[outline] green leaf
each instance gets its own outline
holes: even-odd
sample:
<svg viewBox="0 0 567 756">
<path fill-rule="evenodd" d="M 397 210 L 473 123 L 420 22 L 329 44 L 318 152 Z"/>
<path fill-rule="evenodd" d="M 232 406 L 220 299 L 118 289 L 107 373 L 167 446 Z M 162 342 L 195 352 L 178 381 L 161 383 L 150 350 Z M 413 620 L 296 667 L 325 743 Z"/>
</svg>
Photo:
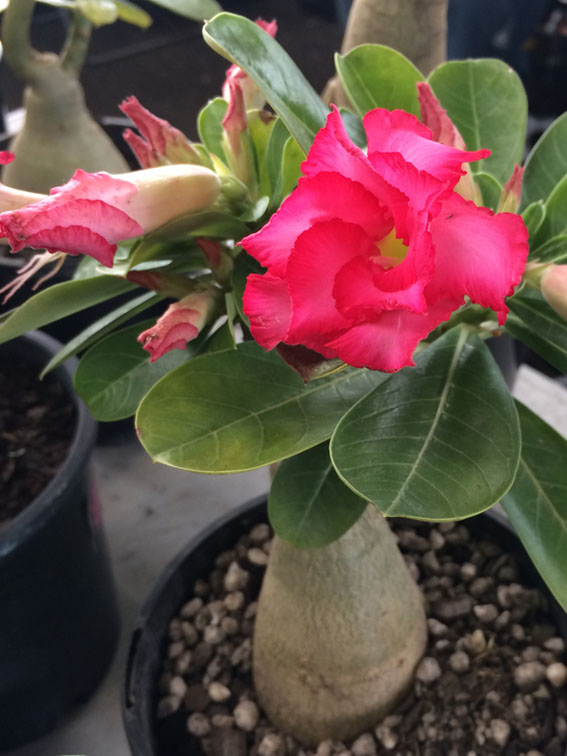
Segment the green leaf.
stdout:
<svg viewBox="0 0 567 756">
<path fill-rule="evenodd" d="M 286 198 L 297 185 L 298 180 L 301 175 L 301 165 L 306 157 L 294 138 L 290 137 L 285 144 L 282 159 L 282 198 Z"/>
<path fill-rule="evenodd" d="M 99 27 L 113 23 L 118 19 L 118 10 L 116 4 L 111 0 L 76 0 L 76 7 L 94 27 Z"/>
<path fill-rule="evenodd" d="M 506 331 L 523 342 L 561 372 L 567 372 L 567 322 L 551 309 L 539 291 L 525 287 L 507 302 L 510 310 L 505 326 Z"/>
<path fill-rule="evenodd" d="M 108 422 L 127 418 L 134 414 L 143 396 L 158 379 L 187 360 L 190 355 L 190 350 L 172 350 L 153 363 L 149 363 L 149 355 L 136 340 L 139 334 L 154 324 L 156 320 L 149 320 L 142 323 L 137 323 L 110 335 L 99 342 L 86 353 L 81 360 L 75 374 L 75 387 L 95 419 Z"/>
<path fill-rule="evenodd" d="M 495 211 L 498 205 L 502 191 L 502 185 L 491 175 L 483 172 L 479 172 L 474 174 L 474 180 L 479 187 L 481 192 L 483 205 Z"/>
<path fill-rule="evenodd" d="M 273 126 L 268 142 L 266 152 L 266 171 L 268 176 L 270 189 L 270 207 L 274 209 L 278 208 L 281 203 L 283 187 L 282 168 L 284 149 L 290 137 L 289 132 L 282 120 L 278 118 Z"/>
<path fill-rule="evenodd" d="M 249 232 L 248 226 L 228 212 L 209 210 L 210 211 L 197 212 L 177 218 L 165 224 L 151 233 L 146 235 L 145 239 L 148 243 L 156 241 L 168 241 L 189 234 L 196 236 L 209 236 L 224 239 L 229 238 L 240 239 Z"/>
<path fill-rule="evenodd" d="M 31 297 L 12 313 L 0 326 L 0 343 L 4 343 L 21 335 L 30 330 L 37 329 L 135 288 L 136 284 L 111 276 L 100 276 L 90 279 L 79 279 L 53 285 Z"/>
<path fill-rule="evenodd" d="M 349 137 L 353 142 L 355 144 L 362 149 L 366 149 L 367 145 L 367 140 L 366 133 L 363 126 L 361 118 L 357 115 L 344 108 L 340 108 L 340 113 L 346 130 Z"/>
<path fill-rule="evenodd" d="M 248 123 L 248 127 L 256 158 L 256 164 L 259 189 L 259 196 L 269 195 L 270 187 L 269 177 L 266 166 L 266 160 L 267 144 L 273 128 L 276 122 L 276 118 L 272 115 L 263 110 L 252 110 L 247 112 Z"/>
<path fill-rule="evenodd" d="M 417 94 L 417 83 L 424 80 L 423 76 L 408 59 L 392 48 L 375 44 L 363 44 L 355 48 L 343 56 L 335 54 L 335 63 L 336 69 L 347 95 L 360 116 L 364 116 L 368 111 L 378 107 L 390 110 L 401 109 L 419 116 L 420 112 Z"/>
<path fill-rule="evenodd" d="M 223 129 L 222 122 L 226 114 L 228 104 L 223 98 L 217 97 L 209 102 L 203 107 L 198 116 L 197 124 L 199 137 L 209 152 L 213 153 L 227 165 L 228 163 L 222 142 Z"/>
<path fill-rule="evenodd" d="M 248 325 L 248 319 L 243 310 L 243 304 L 242 302 L 247 280 L 249 274 L 253 273 L 260 274 L 264 270 L 258 262 L 244 251 L 242 251 L 235 260 L 235 265 L 232 276 L 234 300 L 240 317 L 244 323 Z"/>
<path fill-rule="evenodd" d="M 567 441 L 521 403 L 517 402 L 517 406 L 523 438 L 521 459 L 515 483 L 503 500 L 505 511 L 530 557 L 549 588 L 563 609 L 567 611 L 567 499 Z"/>
<path fill-rule="evenodd" d="M 222 10 L 221 6 L 214 0 L 149 0 L 154 4 L 164 8 L 192 20 L 201 21 L 211 18 Z"/>
<path fill-rule="evenodd" d="M 567 112 L 553 122 L 533 147 L 526 161 L 523 183 L 522 209 L 539 200 L 545 200 L 567 173 Z"/>
<path fill-rule="evenodd" d="M 417 368 L 407 368 L 395 374 L 356 405 L 338 424 L 331 442 L 331 457 L 340 477 L 361 496 L 369 498 L 384 515 L 410 517 L 422 520 L 449 520 L 466 518 L 485 510 L 501 499 L 513 482 L 520 454 L 520 437 L 518 420 L 513 401 L 499 369 L 482 340 L 464 328 L 454 328 L 435 342 L 417 358 Z"/>
<path fill-rule="evenodd" d="M 545 204 L 541 199 L 530 204 L 522 213 L 522 218 L 528 230 L 530 239 L 534 239 L 545 217 Z"/>
<path fill-rule="evenodd" d="M 242 68 L 261 90 L 268 102 L 280 117 L 305 153 L 309 150 L 317 131 L 324 126 L 328 110 L 291 58 L 273 38 L 252 21 L 233 14 L 221 13 L 205 24 L 203 32 L 205 40 L 216 52 Z"/>
<path fill-rule="evenodd" d="M 126 22 L 144 29 L 149 28 L 152 23 L 152 18 L 148 13 L 138 6 L 126 0 L 113 0 L 116 6 L 119 20 Z"/>
<path fill-rule="evenodd" d="M 78 353 L 87 349 L 109 332 L 159 301 L 163 297 L 155 292 L 149 291 L 127 302 L 91 324 L 68 342 L 63 347 L 45 366 L 40 376 L 42 378 L 57 366 Z"/>
<path fill-rule="evenodd" d="M 567 261 L 567 234 L 563 234 L 552 238 L 541 245 L 530 251 L 529 260 L 550 263 L 559 263 Z"/>
<path fill-rule="evenodd" d="M 470 163 L 474 172 L 486 172 L 492 174 L 502 185 L 510 178 L 515 164 L 522 162 L 526 133 L 527 111 L 527 98 L 521 81 L 508 65 L 498 60 L 487 59 L 483 60 L 452 61 L 442 64 L 431 73 L 429 81 L 435 93 L 462 135 L 470 151 L 488 147 L 491 151 L 490 158 Z"/>
<path fill-rule="evenodd" d="M 257 468 L 299 453 L 320 443 L 329 437 L 337 421 L 351 405 L 385 378 L 382 374 L 361 370 L 351 370 L 305 385 L 299 376 L 287 366 L 275 352 L 266 353 L 255 341 L 238 345 L 237 350 L 204 354 L 176 370 L 158 383 L 146 396 L 137 413 L 137 423 L 142 444 L 154 460 L 171 466 L 198 472 L 215 473 L 238 472 Z"/>
<path fill-rule="evenodd" d="M 324 443 L 281 463 L 271 484 L 268 505 L 268 514 L 272 526 L 279 537 L 296 548 L 303 549 L 323 547 L 338 539 L 353 526 L 366 509 L 367 503 L 354 493 L 341 482 L 333 468 L 329 455 L 328 444 Z"/>
<path fill-rule="evenodd" d="M 233 330 L 229 325 L 228 319 L 225 323 L 220 326 L 206 343 L 206 349 L 207 353 L 229 350 L 236 350 L 236 345 Z"/>
<path fill-rule="evenodd" d="M 566 211 L 567 203 L 567 175 L 554 187 L 545 204 L 545 216 L 535 237 L 531 240 L 535 253 L 538 247 L 553 238 L 567 233 L 567 215 Z"/>
</svg>

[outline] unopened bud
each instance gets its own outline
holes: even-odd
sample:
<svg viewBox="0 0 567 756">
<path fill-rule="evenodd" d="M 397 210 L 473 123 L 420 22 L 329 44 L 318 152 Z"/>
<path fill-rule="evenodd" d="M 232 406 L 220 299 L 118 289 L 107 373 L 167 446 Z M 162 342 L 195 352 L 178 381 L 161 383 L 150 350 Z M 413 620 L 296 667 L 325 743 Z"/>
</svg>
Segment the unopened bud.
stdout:
<svg viewBox="0 0 567 756">
<path fill-rule="evenodd" d="M 561 317 L 567 321 L 567 265 L 549 265 L 543 272 L 541 279 L 541 291 L 544 297 L 552 309 Z"/>
<path fill-rule="evenodd" d="M 513 171 L 512 175 L 505 185 L 498 204 L 497 212 L 508 212 L 515 213 L 519 207 L 521 199 L 524 168 L 516 164 Z"/>
</svg>

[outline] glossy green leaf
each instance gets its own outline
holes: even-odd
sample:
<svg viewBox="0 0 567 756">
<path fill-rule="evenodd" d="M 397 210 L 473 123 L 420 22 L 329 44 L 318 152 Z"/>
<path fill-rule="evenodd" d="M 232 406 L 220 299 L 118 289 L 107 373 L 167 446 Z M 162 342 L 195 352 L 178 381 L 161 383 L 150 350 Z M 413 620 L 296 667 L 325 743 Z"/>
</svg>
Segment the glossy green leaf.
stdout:
<svg viewBox="0 0 567 756">
<path fill-rule="evenodd" d="M 0 343 L 4 343 L 21 335 L 30 330 L 34 330 L 119 295 L 135 288 L 135 284 L 110 276 L 101 276 L 90 279 L 79 279 L 61 283 L 49 287 L 31 297 L 12 313 L 0 326 Z"/>
<path fill-rule="evenodd" d="M 76 389 L 95 419 L 108 422 L 123 419 L 134 415 L 139 403 L 144 395 L 158 379 L 187 360 L 190 355 L 190 350 L 172 350 L 154 363 L 150 363 L 148 354 L 137 341 L 137 336 L 146 329 L 154 325 L 155 319 L 135 324 L 109 335 L 94 346 L 83 356 L 76 371 L 74 380 Z"/>
<path fill-rule="evenodd" d="M 362 44 L 344 55 L 336 54 L 335 59 L 336 69 L 345 90 L 356 111 L 362 117 L 370 110 L 380 107 L 390 110 L 401 109 L 419 116 L 420 112 L 417 94 L 417 83 L 424 80 L 422 75 L 408 59 L 392 48 L 376 44 Z"/>
<path fill-rule="evenodd" d="M 221 13 L 204 25 L 203 34 L 206 42 L 218 53 L 232 62 L 238 64 L 257 85 L 275 111 L 281 118 L 304 152 L 308 151 L 318 130 L 324 126 L 328 110 L 291 58 L 273 38 L 252 21 L 233 14 Z"/>
<path fill-rule="evenodd" d="M 563 234 L 552 238 L 530 251 L 529 260 L 534 261 L 553 263 L 563 263 L 567 262 L 567 234 Z"/>
<path fill-rule="evenodd" d="M 270 187 L 269 177 L 266 166 L 266 155 L 269 138 L 272 130 L 276 122 L 276 118 L 272 115 L 263 110 L 253 110 L 247 112 L 248 122 L 248 127 L 256 158 L 256 164 L 259 189 L 259 196 L 269 195 Z"/>
<path fill-rule="evenodd" d="M 222 142 L 223 129 L 222 122 L 226 114 L 228 103 L 222 98 L 218 97 L 208 102 L 203 108 L 198 115 L 197 124 L 199 137 L 209 152 L 213 153 L 227 165 L 228 163 Z"/>
<path fill-rule="evenodd" d="M 538 200 L 545 200 L 567 173 L 567 113 L 560 116 L 545 132 L 533 147 L 526 161 L 523 182 L 522 209 Z"/>
<path fill-rule="evenodd" d="M 451 520 L 469 517 L 485 510 L 497 502 L 513 483 L 520 452 L 519 424 L 513 401 L 500 371 L 484 343 L 465 328 L 454 328 L 419 355 L 416 368 L 407 368 L 395 374 L 356 405 L 338 424 L 331 442 L 331 457 L 340 477 L 360 495 L 374 502 L 383 514 L 426 520 Z"/>
<path fill-rule="evenodd" d="M 206 343 L 206 349 L 207 353 L 212 352 L 224 351 L 228 349 L 232 350 L 236 349 L 233 330 L 229 325 L 229 321 L 228 320 L 218 328 Z"/>
<path fill-rule="evenodd" d="M 527 112 L 527 98 L 521 81 L 508 65 L 498 60 L 487 59 L 483 60 L 452 61 L 442 64 L 431 73 L 429 81 L 435 93 L 464 138 L 469 150 L 487 148 L 491 150 L 491 157 L 471 163 L 472 171 L 491 173 L 502 185 L 510 178 L 515 164 L 522 162 L 526 134 Z"/>
<path fill-rule="evenodd" d="M 273 126 L 268 142 L 266 152 L 266 170 L 268 177 L 270 189 L 270 207 L 274 210 L 278 208 L 281 203 L 283 188 L 283 175 L 282 167 L 284 150 L 287 143 L 290 138 L 289 132 L 282 120 L 278 118 Z"/>
<path fill-rule="evenodd" d="M 474 175 L 474 179 L 480 189 L 482 197 L 482 204 L 487 207 L 495 211 L 498 205 L 502 191 L 502 185 L 491 175 L 483 172 L 479 172 Z"/>
<path fill-rule="evenodd" d="M 205 354 L 192 360 L 160 381 L 146 396 L 137 413 L 137 424 L 142 444 L 154 460 L 175 467 L 205 473 L 229 473 L 254 469 L 297 454 L 322 442 L 330 436 L 337 421 L 356 401 L 384 379 L 383 374 L 361 370 L 352 370 L 305 385 L 299 376 L 287 366 L 275 352 L 265 352 L 255 341 L 238 345 L 237 350 Z"/>
<path fill-rule="evenodd" d="M 282 159 L 282 198 L 286 198 L 293 190 L 297 185 L 298 180 L 301 175 L 301 165 L 305 158 L 305 155 L 294 139 L 290 137 L 285 144 Z"/>
<path fill-rule="evenodd" d="M 533 290 L 525 287 L 517 294 L 506 301 L 511 311 L 506 320 L 505 328 L 512 336 L 516 337 L 563 373 L 567 372 L 567 323 L 551 309 L 539 291 Z"/>
<path fill-rule="evenodd" d="M 224 239 L 229 238 L 240 239 L 249 232 L 248 226 L 228 212 L 210 210 L 186 215 L 172 220 L 150 234 L 146 234 L 145 241 L 150 242 L 158 240 L 168 241 L 189 234 L 195 237 L 200 236 L 209 236 Z"/>
<path fill-rule="evenodd" d="M 329 455 L 328 444 L 324 443 L 281 463 L 271 484 L 268 505 L 270 523 L 279 537 L 298 549 L 318 548 L 328 545 L 339 538 L 353 526 L 366 509 L 367 503 L 342 483 L 334 470 Z"/>
<path fill-rule="evenodd" d="M 239 315 L 245 324 L 248 324 L 248 319 L 243 310 L 243 304 L 242 302 L 248 275 L 252 273 L 260 274 L 264 270 L 258 262 L 244 251 L 242 251 L 235 260 L 235 265 L 232 276 L 233 291 L 235 304 L 237 308 Z"/>
<path fill-rule="evenodd" d="M 366 133 L 363 126 L 361 118 L 357 115 L 342 107 L 340 110 L 341 117 L 348 135 L 353 142 L 355 144 L 362 149 L 367 148 L 367 142 Z"/>
<path fill-rule="evenodd" d="M 522 453 L 516 481 L 502 502 L 510 521 L 539 572 L 564 611 L 567 611 L 567 441 L 526 407 L 518 402 L 517 406 L 522 432 Z"/>
<path fill-rule="evenodd" d="M 222 10 L 220 4 L 215 0 L 149 0 L 154 4 L 164 8 L 192 20 L 201 21 L 211 18 Z"/>
<path fill-rule="evenodd" d="M 163 297 L 153 291 L 147 291 L 139 296 L 130 300 L 94 322 L 65 344 L 59 352 L 47 363 L 40 376 L 42 378 L 60 364 L 64 362 L 69 358 L 87 349 L 104 336 L 128 320 L 147 309 Z"/>
<path fill-rule="evenodd" d="M 522 213 L 522 218 L 528 230 L 530 239 L 534 239 L 545 217 L 545 204 L 541 199 L 530 204 Z"/>
</svg>

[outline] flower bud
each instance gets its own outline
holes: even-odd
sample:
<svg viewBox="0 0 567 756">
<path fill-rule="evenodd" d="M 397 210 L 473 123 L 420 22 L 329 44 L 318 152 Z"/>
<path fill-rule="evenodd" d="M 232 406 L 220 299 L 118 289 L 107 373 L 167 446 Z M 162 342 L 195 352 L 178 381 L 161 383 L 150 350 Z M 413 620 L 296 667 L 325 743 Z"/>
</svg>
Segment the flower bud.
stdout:
<svg viewBox="0 0 567 756">
<path fill-rule="evenodd" d="M 543 272 L 541 278 L 541 291 L 544 297 L 552 309 L 561 317 L 567 321 L 567 264 L 564 265 L 549 265 Z"/>
<path fill-rule="evenodd" d="M 512 175 L 505 185 L 498 204 L 497 212 L 517 212 L 521 199 L 524 168 L 516 164 L 513 171 Z"/>
<path fill-rule="evenodd" d="M 246 110 L 264 108 L 265 102 L 265 98 L 251 78 L 237 65 L 233 64 L 226 73 L 226 77 L 222 89 L 222 96 L 228 102 L 230 102 L 231 96 L 230 87 L 232 81 L 238 81 L 243 94 Z M 275 37 L 277 30 L 277 23 L 275 19 L 268 23 L 261 18 L 256 20 L 256 24 L 272 37 Z"/>
<path fill-rule="evenodd" d="M 232 79 L 229 84 L 230 92 L 229 106 L 222 122 L 223 130 L 223 146 L 231 169 L 236 177 L 246 185 L 254 195 L 256 180 L 252 152 L 249 137 L 245 102 L 242 89 L 237 79 Z"/>
<path fill-rule="evenodd" d="M 211 317 L 216 301 L 215 293 L 211 290 L 202 290 L 189 294 L 179 301 L 170 305 L 154 326 L 146 330 L 139 335 L 137 340 L 150 355 L 150 362 L 154 362 L 168 352 L 174 349 L 184 349 L 188 343 L 198 336 L 203 327 Z"/>
</svg>

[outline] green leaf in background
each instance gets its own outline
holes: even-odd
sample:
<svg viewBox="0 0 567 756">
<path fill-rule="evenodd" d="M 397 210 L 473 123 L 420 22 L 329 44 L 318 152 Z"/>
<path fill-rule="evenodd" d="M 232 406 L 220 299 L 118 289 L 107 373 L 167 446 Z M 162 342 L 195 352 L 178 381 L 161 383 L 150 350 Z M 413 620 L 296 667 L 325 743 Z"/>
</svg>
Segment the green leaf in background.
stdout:
<svg viewBox="0 0 567 756">
<path fill-rule="evenodd" d="M 278 208 L 281 203 L 283 187 L 282 169 L 284 149 L 290 137 L 289 132 L 282 120 L 278 117 L 271 131 L 266 150 L 266 171 L 268 176 L 270 189 L 269 193 L 270 199 L 270 207 L 274 210 Z"/>
<path fill-rule="evenodd" d="M 530 240 L 534 239 L 545 217 L 545 204 L 541 199 L 530 204 L 522 213 L 522 218 L 528 230 L 529 234 Z"/>
<path fill-rule="evenodd" d="M 249 131 L 256 158 L 257 175 L 259 187 L 259 195 L 260 197 L 269 195 L 270 187 L 270 181 L 266 166 L 266 160 L 267 144 L 273 128 L 276 122 L 276 118 L 271 114 L 263 110 L 252 110 L 247 113 Z"/>
<path fill-rule="evenodd" d="M 474 173 L 474 180 L 479 187 L 481 192 L 483 205 L 495 211 L 498 205 L 502 191 L 502 186 L 492 175 L 482 172 Z"/>
<path fill-rule="evenodd" d="M 130 300 L 93 323 L 65 344 L 59 352 L 47 363 L 40 376 L 41 379 L 57 366 L 78 353 L 87 349 L 112 330 L 151 306 L 163 297 L 153 291 L 148 291 Z"/>
<path fill-rule="evenodd" d="M 567 233 L 567 174 L 554 188 L 545 203 L 545 216 L 534 238 L 529 241 L 536 255 L 538 247 L 553 238 Z"/>
<path fill-rule="evenodd" d="M 536 200 L 545 200 L 567 173 L 567 113 L 562 115 L 551 124 L 532 149 L 526 161 L 523 179 L 522 210 Z"/>
<path fill-rule="evenodd" d="M 297 183 L 301 175 L 301 165 L 306 157 L 294 138 L 290 137 L 285 144 L 282 159 L 282 198 L 285 199 L 297 185 Z"/>
<path fill-rule="evenodd" d="M 248 324 L 248 319 L 243 310 L 243 304 L 242 302 L 247 280 L 249 274 L 254 273 L 260 274 L 264 270 L 258 262 L 244 251 L 242 251 L 235 260 L 235 265 L 232 276 L 233 291 L 234 299 L 239 315 L 245 324 Z"/>
<path fill-rule="evenodd" d="M 517 402 L 523 440 L 520 464 L 515 483 L 505 496 L 502 503 L 513 526 L 530 557 L 549 588 L 563 609 L 567 612 L 567 441 L 525 406 Z"/>
<path fill-rule="evenodd" d="M 144 29 L 149 28 L 152 23 L 152 18 L 148 13 L 138 6 L 126 0 L 113 0 L 117 9 L 118 18 L 123 21 Z"/>
<path fill-rule="evenodd" d="M 305 153 L 309 150 L 316 133 L 325 123 L 328 110 L 291 58 L 273 38 L 252 21 L 233 14 L 221 13 L 204 25 L 203 34 L 206 42 L 219 54 L 240 66 L 257 85 L 273 108 L 280 117 Z"/>
<path fill-rule="evenodd" d="M 510 310 L 505 326 L 506 331 L 521 341 L 563 373 L 567 372 L 567 323 L 551 309 L 539 291 L 525 287 L 507 302 Z"/>
<path fill-rule="evenodd" d="M 334 470 L 329 455 L 328 444 L 324 443 L 290 459 L 285 460 L 280 464 L 270 487 L 268 510 L 270 522 L 279 537 L 296 548 L 305 549 L 323 547 L 338 539 L 353 526 L 366 509 L 367 503 L 342 483 Z"/>
<path fill-rule="evenodd" d="M 111 0 L 76 0 L 76 7 L 95 28 L 113 23 L 118 19 L 118 10 L 116 4 Z"/>
<path fill-rule="evenodd" d="M 451 61 L 443 64 L 434 70 L 428 78 L 434 92 L 462 135 L 469 150 L 488 148 L 493 152 L 489 158 L 471 163 L 472 171 L 491 173 L 502 185 L 510 178 L 515 164 L 522 164 L 526 134 L 527 112 L 527 100 L 524 88 L 517 74 L 504 62 L 491 59 L 482 60 Z"/>
<path fill-rule="evenodd" d="M 155 320 L 150 320 L 135 324 L 107 336 L 88 351 L 80 361 L 74 377 L 75 388 L 89 409 L 95 419 L 107 422 L 124 419 L 134 414 L 143 396 L 158 379 L 187 360 L 191 353 L 189 350 L 172 350 L 153 363 L 149 363 L 149 355 L 137 341 L 137 336 L 146 329 L 154 325 Z"/>
<path fill-rule="evenodd" d="M 46 325 L 136 288 L 136 284 L 111 276 L 101 276 L 91 279 L 78 279 L 53 285 L 31 297 L 15 310 L 10 315 L 0 326 L 0 343 L 4 343 L 21 335 L 28 331 L 40 328 Z"/>
<path fill-rule="evenodd" d="M 358 114 L 362 117 L 370 110 L 379 107 L 390 110 L 401 109 L 419 116 L 420 112 L 417 94 L 417 83 L 424 80 L 423 76 L 413 64 L 400 53 L 386 46 L 375 44 L 363 44 L 355 48 L 343 56 L 335 54 L 335 64 L 338 75 L 349 98 Z"/>
<path fill-rule="evenodd" d="M 222 142 L 223 129 L 222 122 L 226 114 L 228 103 L 222 98 L 218 97 L 208 102 L 203 108 L 198 115 L 197 124 L 199 136 L 209 152 L 213 153 L 227 165 L 228 163 Z"/>
<path fill-rule="evenodd" d="M 237 350 L 204 354 L 179 368 L 163 379 L 147 394 L 139 408 L 136 423 L 142 444 L 153 459 L 167 465 L 202 473 L 233 473 L 258 468 L 306 450 L 329 438 L 339 418 L 361 397 L 386 378 L 383 374 L 361 370 L 351 370 L 305 385 L 299 376 L 274 352 L 266 353 L 255 341 L 238 345 Z"/>
<path fill-rule="evenodd" d="M 484 343 L 465 328 L 453 328 L 417 357 L 417 366 L 397 372 L 352 408 L 338 424 L 331 442 L 331 457 L 340 477 L 361 496 L 371 500 L 384 515 L 410 517 L 422 520 L 451 520 L 469 517 L 485 510 L 497 502 L 513 483 L 520 452 L 520 431 L 514 403 L 500 371 Z"/>
<path fill-rule="evenodd" d="M 205 348 L 207 353 L 229 350 L 236 350 L 236 345 L 233 330 L 229 325 L 229 321 L 227 319 L 214 333 L 206 343 L 206 347 Z"/>
<path fill-rule="evenodd" d="M 530 251 L 529 260 L 550 263 L 558 263 L 567 262 L 567 234 L 563 234 L 552 238 L 543 244 Z"/>
<path fill-rule="evenodd" d="M 354 113 L 344 108 L 340 108 L 340 113 L 346 130 L 349 137 L 353 142 L 355 144 L 362 149 L 366 149 L 367 145 L 367 137 L 360 117 Z"/>
<path fill-rule="evenodd" d="M 192 20 L 201 21 L 211 18 L 222 10 L 221 6 L 214 0 L 149 0 L 154 4 L 159 6 Z"/>
</svg>

